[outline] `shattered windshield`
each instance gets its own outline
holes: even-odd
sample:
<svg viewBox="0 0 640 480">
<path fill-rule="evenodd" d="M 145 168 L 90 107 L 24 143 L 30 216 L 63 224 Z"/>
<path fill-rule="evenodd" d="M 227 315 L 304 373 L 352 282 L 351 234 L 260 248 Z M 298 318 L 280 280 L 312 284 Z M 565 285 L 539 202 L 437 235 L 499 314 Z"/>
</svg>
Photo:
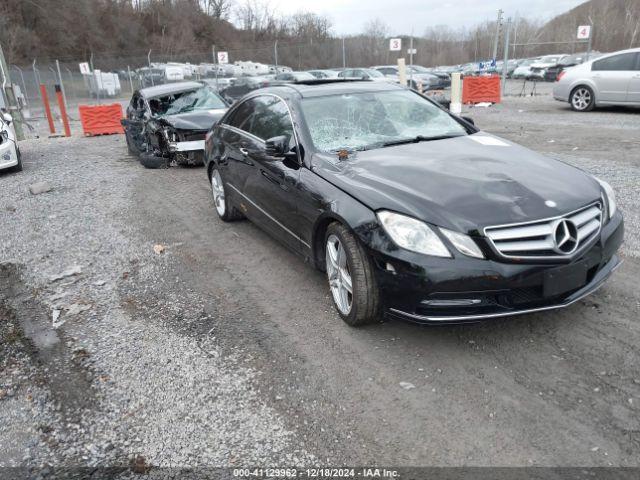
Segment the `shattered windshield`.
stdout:
<svg viewBox="0 0 640 480">
<path fill-rule="evenodd" d="M 302 101 L 302 109 L 315 147 L 320 151 L 333 152 L 344 149 L 351 150 L 359 150 L 384 147 L 385 144 L 422 137 L 458 136 L 467 134 L 465 128 L 445 112 L 414 92 L 399 90 L 393 91 L 359 93 L 307 98 Z"/>
<path fill-rule="evenodd" d="M 160 98 L 161 104 L 156 114 L 161 115 L 173 115 L 198 110 L 203 110 L 222 109 L 227 107 L 219 95 L 209 86 L 205 86 L 196 90 L 173 95 L 164 102 Z"/>
</svg>

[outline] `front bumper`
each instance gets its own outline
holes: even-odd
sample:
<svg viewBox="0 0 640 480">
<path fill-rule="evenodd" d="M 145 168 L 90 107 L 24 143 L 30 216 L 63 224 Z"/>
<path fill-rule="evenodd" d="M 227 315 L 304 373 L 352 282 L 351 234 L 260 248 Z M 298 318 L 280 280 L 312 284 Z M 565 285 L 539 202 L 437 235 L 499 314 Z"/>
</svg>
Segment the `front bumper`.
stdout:
<svg viewBox="0 0 640 480">
<path fill-rule="evenodd" d="M 0 169 L 10 168 L 16 166 L 18 163 L 18 158 L 15 143 L 10 139 L 0 143 Z"/>
<path fill-rule="evenodd" d="M 563 308 L 574 303 L 597 290 L 620 265 L 622 260 L 615 254 L 623 241 L 624 225 L 621 214 L 617 213 L 602 229 L 600 239 L 580 256 L 569 263 L 539 263 L 523 264 L 516 262 L 509 263 L 493 258 L 481 260 L 458 255 L 451 260 L 424 256 L 419 264 L 412 261 L 418 258 L 412 255 L 403 259 L 373 252 L 378 280 L 386 315 L 420 323 L 444 324 L 473 323 L 483 320 Z M 576 283 L 560 281 L 560 293 L 545 287 L 545 282 L 550 282 L 549 277 L 566 270 L 568 266 L 579 264 L 586 272 L 586 280 Z"/>
</svg>

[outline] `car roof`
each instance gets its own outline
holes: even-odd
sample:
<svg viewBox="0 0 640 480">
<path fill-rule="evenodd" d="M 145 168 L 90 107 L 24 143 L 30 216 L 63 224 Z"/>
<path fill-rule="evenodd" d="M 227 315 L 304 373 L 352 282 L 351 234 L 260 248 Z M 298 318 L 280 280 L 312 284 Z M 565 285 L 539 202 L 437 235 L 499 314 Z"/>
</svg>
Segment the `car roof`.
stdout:
<svg viewBox="0 0 640 480">
<path fill-rule="evenodd" d="M 404 87 L 392 83 L 374 82 L 366 80 L 339 80 L 335 81 L 319 80 L 284 85 L 265 88 L 258 91 L 261 93 L 289 93 L 292 89 L 302 97 L 307 98 L 331 95 L 339 95 L 351 93 L 358 93 L 387 91 L 404 90 Z"/>
<path fill-rule="evenodd" d="M 150 98 L 162 96 L 185 91 L 194 90 L 203 86 L 201 83 L 189 81 L 187 82 L 181 82 L 159 85 L 140 89 L 139 92 L 144 98 Z"/>
</svg>

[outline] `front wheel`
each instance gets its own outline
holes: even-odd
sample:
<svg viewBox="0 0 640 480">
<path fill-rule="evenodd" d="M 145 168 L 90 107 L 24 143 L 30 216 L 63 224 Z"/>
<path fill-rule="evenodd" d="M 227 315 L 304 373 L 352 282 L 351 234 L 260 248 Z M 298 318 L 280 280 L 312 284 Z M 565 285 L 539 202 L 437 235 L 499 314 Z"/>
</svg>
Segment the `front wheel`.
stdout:
<svg viewBox="0 0 640 480">
<path fill-rule="evenodd" d="M 227 222 L 236 220 L 242 218 L 243 216 L 230 202 L 230 200 L 227 195 L 225 186 L 220 173 L 217 167 L 213 165 L 210 176 L 212 195 L 215 208 L 218 215 L 223 221 Z"/>
<path fill-rule="evenodd" d="M 593 110 L 595 106 L 595 96 L 593 91 L 590 87 L 584 86 L 579 86 L 573 90 L 571 94 L 570 99 L 571 108 L 576 111 L 585 112 Z"/>
<path fill-rule="evenodd" d="M 379 321 L 380 311 L 380 297 L 374 273 L 373 263 L 368 254 L 356 238 L 344 225 L 337 223 L 332 223 L 327 230 L 325 241 L 326 270 L 334 305 L 342 319 L 348 324 L 355 327 Z"/>
</svg>

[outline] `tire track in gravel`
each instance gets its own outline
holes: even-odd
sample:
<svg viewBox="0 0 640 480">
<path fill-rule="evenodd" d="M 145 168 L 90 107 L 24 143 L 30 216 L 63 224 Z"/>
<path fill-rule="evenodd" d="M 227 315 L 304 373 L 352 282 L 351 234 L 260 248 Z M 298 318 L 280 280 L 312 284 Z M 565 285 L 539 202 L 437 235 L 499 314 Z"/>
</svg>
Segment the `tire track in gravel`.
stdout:
<svg viewBox="0 0 640 480">
<path fill-rule="evenodd" d="M 423 328 L 394 321 L 356 331 L 343 325 L 331 307 L 323 276 L 248 222 L 224 224 L 215 217 L 204 171 L 176 169 L 151 173 L 138 188 L 142 211 L 156 214 L 145 228 L 149 234 L 183 242 L 178 255 L 185 260 L 185 269 L 178 272 L 207 295 L 210 287 L 223 292 L 233 305 L 249 305 L 254 315 L 242 314 L 241 325 L 229 325 L 228 345 L 238 344 L 257 353 L 256 363 L 263 373 L 262 385 L 277 384 L 283 373 L 292 387 L 292 397 L 285 402 L 303 412 L 335 431 L 316 440 L 316 447 L 336 443 L 336 451 L 351 451 L 341 457 L 354 463 L 379 462 L 412 465 L 581 465 L 637 465 L 638 429 L 629 419 L 635 418 L 637 405 L 627 401 L 640 395 L 634 376 L 639 354 L 637 311 L 627 282 L 639 271 L 637 263 L 629 261 L 602 291 L 566 310 L 467 327 Z M 289 418 L 310 439 L 318 430 L 304 425 L 305 416 Z M 398 381 L 411 381 L 417 388 L 408 392 L 398 388 Z M 154 212 L 156 202 L 163 207 Z"/>
</svg>

